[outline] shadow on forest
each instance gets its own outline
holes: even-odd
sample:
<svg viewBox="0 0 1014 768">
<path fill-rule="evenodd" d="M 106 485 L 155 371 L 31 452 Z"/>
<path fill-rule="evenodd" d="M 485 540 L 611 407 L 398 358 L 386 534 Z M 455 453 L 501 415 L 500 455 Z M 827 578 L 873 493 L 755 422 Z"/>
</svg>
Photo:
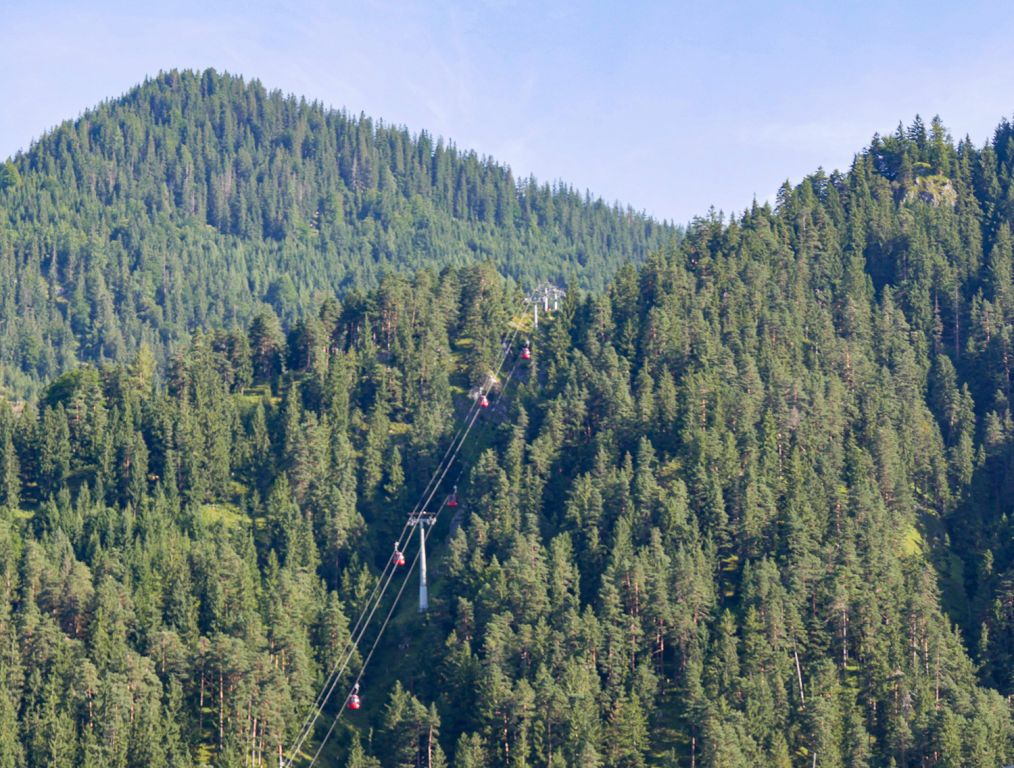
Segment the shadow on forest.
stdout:
<svg viewBox="0 0 1014 768">
<path fill-rule="evenodd" d="M 947 538 L 933 552 L 933 561 L 939 573 L 942 605 L 951 620 L 959 627 L 969 655 L 978 665 L 982 683 L 995 688 L 1008 695 L 1014 692 L 1014 669 L 1011 664 L 1014 659 L 1014 530 L 1011 526 L 1011 514 L 1014 506 L 1014 437 L 1008 437 L 1001 443 L 986 448 L 984 459 L 979 463 L 963 496 L 944 521 Z"/>
</svg>

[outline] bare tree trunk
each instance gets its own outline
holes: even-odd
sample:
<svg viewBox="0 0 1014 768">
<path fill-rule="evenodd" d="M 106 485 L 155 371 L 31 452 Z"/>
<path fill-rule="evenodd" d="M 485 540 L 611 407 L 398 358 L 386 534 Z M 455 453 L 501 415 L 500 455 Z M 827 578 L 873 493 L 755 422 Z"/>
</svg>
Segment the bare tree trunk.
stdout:
<svg viewBox="0 0 1014 768">
<path fill-rule="evenodd" d="M 219 674 L 219 685 L 218 689 L 219 697 L 219 746 L 224 745 L 224 674 L 220 669 Z"/>
<path fill-rule="evenodd" d="M 202 662 L 200 683 L 199 704 L 199 728 L 198 733 L 203 735 L 204 702 L 205 700 L 205 681 L 206 683 L 204 667 Z"/>
<path fill-rule="evenodd" d="M 954 300 L 955 334 L 955 360 L 960 360 L 960 334 L 961 330 L 960 325 L 960 296 L 958 283 L 955 281 Z"/>
<path fill-rule="evenodd" d="M 848 662 L 847 632 L 848 616 L 847 610 L 843 609 L 842 614 L 842 637 L 843 647 L 842 651 L 843 655 L 843 669 L 847 666 Z"/>
<path fill-rule="evenodd" d="M 801 667 L 797 651 L 794 649 L 794 656 L 798 682 L 800 695 L 802 704 L 805 705 L 805 697 L 801 672 Z"/>
</svg>

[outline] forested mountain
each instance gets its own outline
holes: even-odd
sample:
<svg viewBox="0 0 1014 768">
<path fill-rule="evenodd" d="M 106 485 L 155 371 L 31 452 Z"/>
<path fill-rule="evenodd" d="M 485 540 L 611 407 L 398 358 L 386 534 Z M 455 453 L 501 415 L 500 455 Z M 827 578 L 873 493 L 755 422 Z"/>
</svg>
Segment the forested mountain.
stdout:
<svg viewBox="0 0 1014 768">
<path fill-rule="evenodd" d="M 6 382 L 20 394 L 37 378 L 58 375 L 80 361 L 127 360 L 145 341 L 162 363 L 172 345 L 201 327 L 245 325 L 264 301 L 287 323 L 300 317 L 327 296 L 376 285 L 382 272 L 491 259 L 507 274 L 525 282 L 550 277 L 599 288 L 624 261 L 639 260 L 677 235 L 676 229 L 565 188 L 514 178 L 508 168 L 432 137 L 333 110 L 210 71 L 166 73 L 54 130 L 0 169 L 0 279 L 14 288 L 0 293 L 0 357 Z"/>
<path fill-rule="evenodd" d="M 285 305 L 257 306 L 255 290 L 245 314 L 193 316 L 203 327 L 157 366 L 161 335 L 117 363 L 78 366 L 28 398 L 0 406 L 0 766 L 273 767 L 291 743 L 392 554 L 392 545 L 513 325 L 531 333 L 533 355 L 493 392 L 441 492 L 457 477 L 459 506 L 430 533 L 431 611 L 419 616 L 410 602 L 416 575 L 398 572 L 409 588 L 361 678 L 362 709 L 342 711 L 342 701 L 377 633 L 372 625 L 297 765 L 305 765 L 339 711 L 343 713 L 318 766 L 797 766 L 1000 766 L 1014 761 L 1014 534 L 1011 517 L 1014 422 L 1010 408 L 1014 298 L 1014 128 L 1004 122 L 981 150 L 919 120 L 889 137 L 876 137 L 845 174 L 818 173 L 732 220 L 709 215 L 638 265 L 625 263 L 600 290 L 574 291 L 537 332 L 525 326 L 521 289 L 491 261 L 386 274 L 373 288 L 321 295 L 301 287 Z M 6 200 L 23 199 L 31 173 L 27 156 L 5 172 Z M 118 250 L 109 291 L 150 279 Z M 40 291 L 67 268 L 39 255 Z M 222 244 L 235 235 L 204 223 L 185 230 Z M 249 253 L 282 253 L 263 227 Z M 535 250 L 524 279 L 557 270 Z M 106 226 L 111 206 L 68 213 Z M 238 81 L 179 77 L 195 91 Z M 32 241 L 13 218 L 4 246 Z M 623 252 L 604 245 L 598 281 Z M 137 93 L 173 92 L 171 75 Z M 173 202 L 167 221 L 193 220 Z"/>
</svg>

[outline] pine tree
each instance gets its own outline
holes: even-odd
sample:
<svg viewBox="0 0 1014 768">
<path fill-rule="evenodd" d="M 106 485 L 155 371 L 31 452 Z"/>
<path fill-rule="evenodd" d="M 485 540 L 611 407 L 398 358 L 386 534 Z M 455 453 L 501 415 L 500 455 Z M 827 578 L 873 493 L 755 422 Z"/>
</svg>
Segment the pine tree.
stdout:
<svg viewBox="0 0 1014 768">
<path fill-rule="evenodd" d="M 623 697 L 614 703 L 610 724 L 606 737 L 608 764 L 627 768 L 641 768 L 646 765 L 645 756 L 648 745 L 648 728 L 639 697 L 632 693 L 629 698 Z"/>
<path fill-rule="evenodd" d="M 14 442 L 13 416 L 9 408 L 4 404 L 0 413 L 0 503 L 10 509 L 16 509 L 20 506 L 21 492 L 20 466 Z"/>
</svg>

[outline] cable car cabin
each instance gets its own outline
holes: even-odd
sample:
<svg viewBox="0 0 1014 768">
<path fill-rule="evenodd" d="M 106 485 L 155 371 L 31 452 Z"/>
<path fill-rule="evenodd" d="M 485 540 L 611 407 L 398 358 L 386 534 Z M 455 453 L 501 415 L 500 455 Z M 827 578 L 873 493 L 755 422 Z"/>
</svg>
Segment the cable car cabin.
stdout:
<svg viewBox="0 0 1014 768">
<path fill-rule="evenodd" d="M 527 345 L 523 347 L 521 354 L 521 359 L 526 361 L 531 359 L 531 354 L 530 349 Z"/>
<path fill-rule="evenodd" d="M 456 486 L 455 486 L 446 503 L 446 506 L 451 507 L 457 507 L 458 503 L 456 490 Z"/>
<path fill-rule="evenodd" d="M 407 563 L 403 552 L 397 549 L 396 549 L 393 556 L 394 564 L 399 567 L 403 566 Z"/>
<path fill-rule="evenodd" d="M 360 698 L 357 694 L 353 694 L 349 696 L 348 705 L 349 710 L 359 710 L 361 707 L 361 702 Z"/>
<path fill-rule="evenodd" d="M 481 396 L 479 404 L 481 408 L 489 408 L 489 402 L 487 396 L 483 394 Z"/>
</svg>

